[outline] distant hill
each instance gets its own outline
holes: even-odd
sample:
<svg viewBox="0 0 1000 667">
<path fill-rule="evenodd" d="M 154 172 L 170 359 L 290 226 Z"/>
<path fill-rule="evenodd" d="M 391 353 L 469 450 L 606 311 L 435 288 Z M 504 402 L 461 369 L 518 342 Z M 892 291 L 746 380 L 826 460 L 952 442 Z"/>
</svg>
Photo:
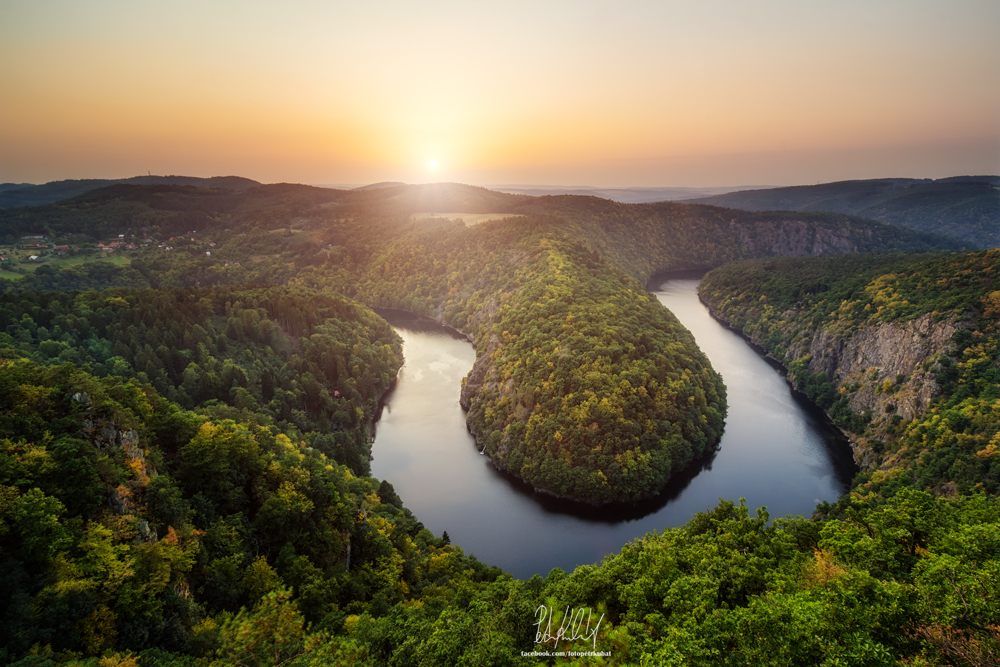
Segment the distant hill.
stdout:
<svg viewBox="0 0 1000 667">
<path fill-rule="evenodd" d="M 379 182 L 376 183 L 358 187 L 352 189 L 361 191 L 366 190 L 382 189 L 387 188 L 402 186 L 407 185 L 402 182 Z"/>
<path fill-rule="evenodd" d="M 620 203 L 595 196 L 567 195 L 540 196 L 515 195 L 451 182 L 348 192 L 336 203 L 338 216 L 408 220 L 414 212 L 508 213 L 514 216 L 549 217 L 567 226 L 576 237 L 591 244 L 599 253 L 643 284 L 656 271 L 698 266 L 706 268 L 745 258 L 784 255 L 814 255 L 838 253 L 903 251 L 918 252 L 942 249 L 960 250 L 971 245 L 945 236 L 910 230 L 855 216 L 837 214 L 787 211 L 772 213 L 734 211 L 718 207 L 676 202 L 633 204 Z"/>
<path fill-rule="evenodd" d="M 754 211 L 780 210 L 830 212 L 856 215 L 911 229 L 950 236 L 982 248 L 1000 247 L 1000 176 L 962 176 L 933 180 L 908 179 L 904 178 L 846 181 L 818 185 L 742 191 L 689 200 L 689 203 L 700 203 Z"/>
<path fill-rule="evenodd" d="M 12 238 L 26 233 L 43 234 L 51 238 L 79 234 L 98 239 L 129 231 L 137 233 L 144 228 L 151 234 L 168 235 L 211 228 L 243 225 L 271 229 L 284 226 L 310 208 L 344 198 L 344 191 L 292 184 L 259 185 L 244 189 L 162 184 L 150 185 L 116 184 L 95 189 L 74 197 L 45 205 L 0 209 L 0 240 L 10 243 Z"/>
<path fill-rule="evenodd" d="M 261 184 L 256 181 L 241 177 L 231 176 L 204 178 L 180 176 L 137 176 L 123 179 L 94 179 L 53 181 L 42 185 L 8 183 L 0 185 L 0 208 L 43 205 L 77 196 L 92 190 L 118 184 L 147 185 L 187 185 L 232 190 L 246 190 Z"/>
<path fill-rule="evenodd" d="M 674 202 L 624 204 L 593 196 L 565 195 L 536 197 L 508 194 L 461 184 L 441 183 L 346 191 L 291 184 L 262 185 L 242 191 L 179 185 L 112 185 L 58 203 L 0 210 L 0 239 L 13 240 L 24 234 L 43 234 L 51 238 L 81 234 L 97 239 L 124 233 L 144 233 L 167 236 L 194 230 L 229 229 L 242 231 L 286 229 L 293 223 L 311 228 L 325 228 L 334 218 L 391 219 L 402 226 L 415 212 L 483 213 L 552 218 L 569 227 L 624 271 L 643 282 L 655 271 L 696 266 L 709 267 L 748 257 L 856 252 L 915 251 L 968 248 L 969 243 L 843 214 L 788 212 L 742 212 L 717 207 Z"/>
<path fill-rule="evenodd" d="M 739 187 L 634 187 L 610 188 L 586 186 L 520 185 L 489 185 L 489 189 L 505 193 L 535 196 L 558 195 L 572 195 L 595 196 L 622 203 L 648 203 L 666 201 L 688 200 L 693 198 L 713 196 L 748 188 L 747 186 Z M 767 188 L 772 186 L 753 186 L 753 189 Z"/>
</svg>

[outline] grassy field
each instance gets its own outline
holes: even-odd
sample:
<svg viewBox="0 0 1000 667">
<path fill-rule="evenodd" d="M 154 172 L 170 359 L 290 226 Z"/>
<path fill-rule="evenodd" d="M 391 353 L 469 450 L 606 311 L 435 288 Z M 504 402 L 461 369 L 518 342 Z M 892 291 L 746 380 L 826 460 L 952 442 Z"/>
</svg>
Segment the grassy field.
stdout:
<svg viewBox="0 0 1000 667">
<path fill-rule="evenodd" d="M 127 256 L 120 254 L 115 254 L 111 256 L 100 256 L 96 254 L 71 257 L 48 257 L 41 261 L 34 262 L 19 260 L 17 266 L 28 272 L 32 272 L 44 265 L 49 265 L 55 268 L 61 268 L 84 263 L 91 263 L 100 261 L 107 262 L 120 266 L 128 265 L 131 260 Z M 0 277 L 13 280 L 21 278 L 23 274 L 0 269 Z"/>
<path fill-rule="evenodd" d="M 411 221 L 422 219 L 449 219 L 453 220 L 460 219 L 468 226 L 473 226 L 491 220 L 500 220 L 505 218 L 524 217 L 523 215 L 514 215 L 506 213 L 471 213 L 449 212 L 442 213 L 434 212 L 419 212 L 411 215 Z"/>
</svg>

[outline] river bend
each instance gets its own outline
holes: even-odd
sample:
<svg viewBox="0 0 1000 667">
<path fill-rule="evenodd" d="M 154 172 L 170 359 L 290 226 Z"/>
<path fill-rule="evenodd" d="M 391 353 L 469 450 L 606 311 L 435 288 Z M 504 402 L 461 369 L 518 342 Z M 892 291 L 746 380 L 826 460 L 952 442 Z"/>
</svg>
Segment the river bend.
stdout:
<svg viewBox="0 0 1000 667">
<path fill-rule="evenodd" d="M 488 564 L 498 566 L 520 578 L 547 573 L 556 566 L 568 571 L 581 564 L 594 563 L 645 533 L 684 524 L 696 512 L 712 508 L 721 497 L 736 500 L 743 496 L 752 509 L 766 505 L 772 517 L 788 514 L 809 515 L 819 500 L 832 501 L 844 492 L 855 470 L 848 444 L 807 400 L 791 392 L 783 376 L 741 338 L 715 321 L 697 298 L 698 279 L 673 279 L 662 282 L 654 293 L 690 331 L 726 384 L 729 404 L 724 435 L 717 450 L 673 481 L 660 499 L 636 508 L 609 511 L 580 506 L 533 494 L 526 486 L 498 472 L 476 447 L 459 404 L 460 383 L 476 359 L 473 346 L 445 328 L 399 311 L 381 312 L 403 338 L 405 361 L 394 390 L 387 396 L 373 446 L 372 475 L 390 481 L 405 504 L 435 535 L 447 531 L 453 543 Z"/>
</svg>

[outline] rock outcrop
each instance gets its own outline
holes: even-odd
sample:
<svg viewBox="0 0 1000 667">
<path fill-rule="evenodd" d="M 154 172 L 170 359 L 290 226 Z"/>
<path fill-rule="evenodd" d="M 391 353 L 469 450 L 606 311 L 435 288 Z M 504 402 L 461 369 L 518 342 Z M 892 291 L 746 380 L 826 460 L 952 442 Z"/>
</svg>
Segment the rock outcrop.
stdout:
<svg viewBox="0 0 1000 667">
<path fill-rule="evenodd" d="M 911 320 L 866 325 L 856 330 L 844 331 L 822 328 L 815 332 L 798 336 L 778 362 L 802 361 L 807 364 L 810 373 L 824 373 L 840 393 L 848 395 L 848 405 L 852 411 L 869 419 L 864 434 L 843 431 L 851 443 L 856 462 L 863 468 L 889 469 L 896 463 L 882 455 L 879 444 L 894 421 L 911 420 L 923 414 L 939 391 L 933 366 L 937 359 L 950 348 L 953 334 L 965 325 L 956 317 L 938 321 L 931 313 Z M 764 348 L 763 341 L 752 335 L 746 335 L 752 342 Z M 795 312 L 784 313 L 784 321 L 793 321 Z M 728 321 L 713 312 L 713 316 L 728 325 Z"/>
<path fill-rule="evenodd" d="M 865 326 L 856 332 L 845 334 L 822 329 L 809 339 L 790 346 L 786 359 L 807 359 L 810 371 L 825 373 L 841 393 L 847 393 L 849 407 L 856 413 L 868 416 L 871 420 L 864 436 L 848 432 L 858 464 L 865 468 L 890 467 L 893 462 L 882 459 L 873 441 L 881 439 L 894 420 L 911 420 L 923 414 L 939 391 L 931 364 L 949 348 L 952 337 L 959 326 L 954 318 L 937 322 L 930 313 L 905 322 L 891 322 Z"/>
<path fill-rule="evenodd" d="M 151 477 L 156 474 L 145 458 L 145 450 L 140 446 L 138 433 L 133 429 L 122 429 L 113 420 L 93 412 L 91 398 L 86 393 L 80 392 L 72 395 L 72 400 L 83 405 L 86 410 L 81 429 L 83 436 L 101 451 L 112 453 L 120 450 L 132 474 L 129 480 L 111 490 L 108 497 L 108 503 L 113 512 L 120 515 L 135 515 L 134 493 L 148 485 Z M 140 530 L 140 534 L 143 540 L 147 540 L 148 536 Z"/>
<path fill-rule="evenodd" d="M 855 412 L 869 410 L 883 412 L 890 404 L 894 407 L 889 410 L 908 420 L 925 411 L 938 389 L 934 377 L 923 368 L 927 361 L 933 359 L 946 350 L 957 327 L 954 319 L 938 322 L 928 313 L 918 318 L 903 323 L 893 322 L 865 327 L 847 338 L 821 329 L 811 340 L 806 350 L 803 345 L 793 345 L 789 351 L 790 358 L 810 357 L 809 367 L 812 372 L 824 372 L 837 385 L 858 386 L 851 392 L 850 405 Z"/>
<path fill-rule="evenodd" d="M 857 252 L 859 247 L 856 242 L 832 229 L 820 227 L 801 220 L 771 221 L 761 222 L 750 228 L 734 219 L 730 224 L 730 234 L 740 240 L 740 246 L 751 256 L 779 255 L 784 256 L 813 256 Z"/>
</svg>

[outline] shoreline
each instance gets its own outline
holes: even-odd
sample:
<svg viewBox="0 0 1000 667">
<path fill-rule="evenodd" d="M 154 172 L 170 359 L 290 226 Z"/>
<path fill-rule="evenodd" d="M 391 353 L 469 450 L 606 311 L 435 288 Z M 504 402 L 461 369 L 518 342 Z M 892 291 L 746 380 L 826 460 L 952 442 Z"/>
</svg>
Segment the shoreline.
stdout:
<svg viewBox="0 0 1000 667">
<path fill-rule="evenodd" d="M 853 460 L 859 472 L 862 468 L 857 459 L 857 454 L 855 450 L 855 438 L 834 422 L 828 412 L 810 399 L 805 393 L 798 389 L 788 377 L 788 369 L 782 362 L 768 352 L 741 329 L 735 326 L 728 320 L 716 313 L 708 302 L 703 299 L 699 289 L 698 298 L 700 303 L 705 306 L 710 316 L 723 327 L 739 336 L 760 356 L 770 365 L 781 372 L 786 383 L 793 395 L 805 402 L 815 410 L 817 414 L 822 415 L 824 424 L 839 435 L 851 449 Z"/>
<path fill-rule="evenodd" d="M 591 515 L 595 511 L 613 514 L 629 513 L 638 518 L 660 509 L 678 494 L 672 489 L 683 480 L 683 484 L 687 483 L 705 467 L 717 453 L 722 437 L 706 446 L 702 453 L 670 477 L 665 485 L 652 495 L 629 501 L 617 500 L 601 503 L 558 494 L 550 490 L 538 487 L 506 468 L 498 465 L 490 453 L 486 452 L 477 435 L 470 427 L 466 417 L 466 430 L 472 436 L 477 453 L 488 458 L 492 469 L 499 476 L 522 491 L 531 495 L 542 505 L 557 505 L 565 512 Z M 470 343 L 475 349 L 475 337 L 441 321 L 434 317 L 399 308 L 369 306 L 375 313 L 384 318 L 397 314 L 396 319 L 427 323 L 431 323 L 444 329 L 454 337 Z M 378 409 L 370 426 L 370 441 L 369 458 L 373 459 L 372 447 L 377 429 L 376 423 L 380 418 L 385 401 L 396 386 L 401 366 L 394 380 L 379 399 Z M 469 408 L 460 400 L 460 404 L 464 413 L 468 414 Z M 472 371 L 462 381 L 462 388 Z M 694 269 L 704 274 L 708 270 Z"/>
</svg>

